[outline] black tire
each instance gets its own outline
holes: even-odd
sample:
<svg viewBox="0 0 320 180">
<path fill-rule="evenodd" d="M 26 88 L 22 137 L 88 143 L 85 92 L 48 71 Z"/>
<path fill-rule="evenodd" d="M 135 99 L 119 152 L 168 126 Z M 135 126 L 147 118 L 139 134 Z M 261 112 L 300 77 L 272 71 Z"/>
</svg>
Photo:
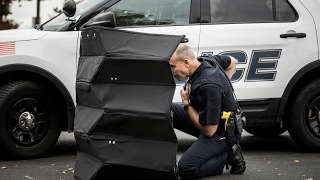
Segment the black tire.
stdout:
<svg viewBox="0 0 320 180">
<path fill-rule="evenodd" d="M 0 146 L 5 153 L 20 158 L 33 158 L 42 156 L 46 153 L 56 144 L 61 132 L 57 115 L 56 107 L 52 97 L 43 87 L 36 83 L 31 81 L 22 81 L 11 82 L 0 87 Z"/>
<path fill-rule="evenodd" d="M 303 148 L 308 151 L 319 152 L 320 150 L 320 80 L 316 80 L 309 83 L 304 86 L 297 92 L 290 105 L 289 115 L 288 113 L 287 116 L 290 120 L 286 122 L 288 126 L 288 131 L 292 139 L 299 145 Z"/>
<path fill-rule="evenodd" d="M 249 133 L 259 137 L 275 137 L 280 135 L 286 131 L 288 129 L 282 128 L 281 128 L 278 126 L 246 126 L 244 129 Z"/>
</svg>

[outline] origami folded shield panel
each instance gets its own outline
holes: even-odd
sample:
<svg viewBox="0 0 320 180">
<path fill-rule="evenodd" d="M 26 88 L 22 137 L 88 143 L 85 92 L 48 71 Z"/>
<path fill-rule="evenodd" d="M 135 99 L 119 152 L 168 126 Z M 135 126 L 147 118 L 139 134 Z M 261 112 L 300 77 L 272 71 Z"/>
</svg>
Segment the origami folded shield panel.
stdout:
<svg viewBox="0 0 320 180">
<path fill-rule="evenodd" d="M 75 174 L 75 179 L 104 179 L 108 178 L 119 179 L 129 178 L 156 179 L 177 179 L 177 173 L 176 163 L 177 139 L 172 126 L 171 104 L 175 88 L 175 83 L 170 69 L 169 60 L 179 43 L 183 40 L 185 36 L 150 34 L 93 26 L 83 30 L 81 34 L 81 53 L 78 66 L 76 84 L 77 105 L 74 126 L 74 132 L 78 149 L 76 161 Z"/>
</svg>

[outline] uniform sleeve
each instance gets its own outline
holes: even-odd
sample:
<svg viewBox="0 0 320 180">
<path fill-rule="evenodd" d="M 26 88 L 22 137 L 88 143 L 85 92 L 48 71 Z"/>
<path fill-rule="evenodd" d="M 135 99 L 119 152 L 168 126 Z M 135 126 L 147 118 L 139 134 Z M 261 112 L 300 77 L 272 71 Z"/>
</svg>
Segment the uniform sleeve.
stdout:
<svg viewBox="0 0 320 180">
<path fill-rule="evenodd" d="M 220 118 L 221 114 L 221 105 L 223 101 L 224 97 L 224 93 L 222 89 L 217 85 L 207 85 L 200 87 L 198 91 L 199 103 L 199 123 L 203 125 L 218 125 L 219 123 Z"/>
<path fill-rule="evenodd" d="M 214 62 L 210 62 L 210 61 L 214 61 L 218 63 L 223 69 L 227 69 L 231 63 L 231 58 L 229 56 L 225 55 L 210 55 L 206 56 L 202 56 L 198 57 L 198 60 L 205 60 L 207 61 L 214 66 Z"/>
</svg>

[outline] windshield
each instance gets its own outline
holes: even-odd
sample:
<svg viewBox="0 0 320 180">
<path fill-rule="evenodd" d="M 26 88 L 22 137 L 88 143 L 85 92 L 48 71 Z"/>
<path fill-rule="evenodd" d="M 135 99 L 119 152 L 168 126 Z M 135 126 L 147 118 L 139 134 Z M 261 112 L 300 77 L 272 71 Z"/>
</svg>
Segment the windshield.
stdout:
<svg viewBox="0 0 320 180">
<path fill-rule="evenodd" d="M 79 0 L 76 7 L 76 12 L 75 14 L 71 19 L 77 18 L 78 16 L 83 14 L 89 10 L 96 5 L 106 0 L 93 0 L 95 1 L 89 0 Z M 43 30 L 53 30 L 53 31 L 57 29 L 68 21 L 66 21 L 66 16 L 62 13 L 61 13 L 43 24 L 42 27 Z"/>
</svg>

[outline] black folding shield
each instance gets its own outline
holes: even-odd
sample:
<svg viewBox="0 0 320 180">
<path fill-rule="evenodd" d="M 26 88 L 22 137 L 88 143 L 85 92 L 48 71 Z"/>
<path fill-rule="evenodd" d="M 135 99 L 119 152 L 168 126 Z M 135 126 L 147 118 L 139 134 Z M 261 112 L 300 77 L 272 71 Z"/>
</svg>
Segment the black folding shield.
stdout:
<svg viewBox="0 0 320 180">
<path fill-rule="evenodd" d="M 81 34 L 81 55 L 78 66 L 76 83 L 77 103 L 74 125 L 74 132 L 78 149 L 75 170 L 75 179 L 123 179 L 127 178 L 150 179 L 177 179 L 176 161 L 177 138 L 173 129 L 171 120 L 171 104 L 175 88 L 175 83 L 172 76 L 169 64 L 169 59 L 178 45 L 185 36 L 161 35 L 140 33 L 100 27 L 90 27 L 83 30 Z"/>
</svg>

